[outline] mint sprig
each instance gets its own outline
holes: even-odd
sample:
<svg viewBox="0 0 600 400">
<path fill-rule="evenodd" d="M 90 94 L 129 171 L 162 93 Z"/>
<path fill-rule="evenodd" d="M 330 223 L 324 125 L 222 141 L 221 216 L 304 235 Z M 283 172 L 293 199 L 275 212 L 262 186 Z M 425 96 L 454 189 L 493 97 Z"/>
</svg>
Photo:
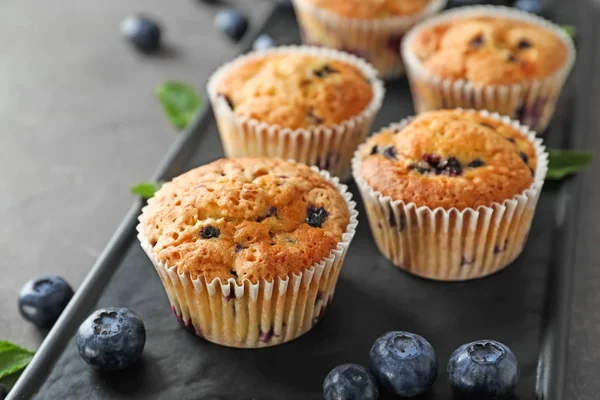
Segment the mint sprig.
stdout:
<svg viewBox="0 0 600 400">
<path fill-rule="evenodd" d="M 130 188 L 131 193 L 138 195 L 143 198 L 146 199 L 152 198 L 154 196 L 155 192 L 159 190 L 163 184 L 163 182 L 154 182 L 148 181 L 146 182 L 141 182 L 135 185 Z"/>
<path fill-rule="evenodd" d="M 0 341 L 0 379 L 1 379 L 19 372 L 25 368 L 30 362 L 34 356 L 34 352 L 23 348 L 7 341 Z"/>
<path fill-rule="evenodd" d="M 201 106 L 201 98 L 193 87 L 186 83 L 178 81 L 165 81 L 156 88 L 156 94 L 160 102 L 166 116 L 177 131 L 183 129 L 195 119 Z"/>
<path fill-rule="evenodd" d="M 571 174 L 577 173 L 585 169 L 589 165 L 593 158 L 593 153 L 580 151 L 550 149 L 548 150 L 549 160 L 547 179 L 554 180 L 560 180 Z"/>
</svg>

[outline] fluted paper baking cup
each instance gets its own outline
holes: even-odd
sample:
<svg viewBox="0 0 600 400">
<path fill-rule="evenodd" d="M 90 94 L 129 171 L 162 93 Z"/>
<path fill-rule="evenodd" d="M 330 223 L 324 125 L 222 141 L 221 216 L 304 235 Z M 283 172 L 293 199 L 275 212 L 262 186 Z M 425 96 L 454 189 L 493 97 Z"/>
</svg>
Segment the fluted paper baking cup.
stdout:
<svg viewBox="0 0 600 400">
<path fill-rule="evenodd" d="M 293 0 L 302 35 L 303 43 L 311 45 L 317 45 L 347 51 L 365 59 L 375 66 L 383 78 L 394 78 L 404 74 L 404 69 L 400 52 L 400 44 L 407 31 L 419 21 L 443 9 L 446 4 L 446 0 L 431 0 L 425 8 L 418 13 L 406 16 L 392 16 L 374 19 L 361 19 L 344 17 L 316 6 L 309 0 Z"/>
<path fill-rule="evenodd" d="M 366 62 L 353 55 L 334 50 L 308 46 L 283 46 L 242 56 L 218 69 L 209 80 L 207 88 L 217 122 L 225 154 L 228 158 L 241 157 L 268 157 L 290 159 L 327 170 L 333 175 L 338 177 L 343 181 L 349 178 L 351 173 L 350 163 L 355 149 L 368 135 L 373 121 L 381 106 L 385 91 L 382 81 L 377 78 L 377 71 Z M 336 125 L 322 125 L 304 129 L 290 129 L 283 126 L 270 124 L 245 116 L 236 114 L 225 98 L 218 93 L 218 84 L 231 69 L 254 59 L 277 53 L 295 53 L 311 55 L 343 61 L 356 67 L 371 83 L 373 90 L 373 99 L 361 113 Z"/>
<path fill-rule="evenodd" d="M 346 186 L 339 183 L 339 179 L 324 171 L 319 171 L 321 175 L 334 184 L 346 201 L 350 214 L 350 220 L 342 239 L 327 257 L 298 274 L 291 274 L 283 278 L 277 278 L 272 281 L 258 280 L 255 284 L 246 279 L 239 283 L 232 278 L 225 282 L 218 278 L 210 282 L 206 281 L 203 276 L 193 277 L 189 272 L 179 273 L 176 266 L 168 265 L 158 259 L 144 234 L 143 225 L 147 205 L 142 211 L 137 228 L 139 242 L 153 264 L 164 286 L 173 310 L 182 323 L 198 335 L 209 341 L 225 346 L 243 348 L 256 348 L 273 346 L 293 340 L 310 330 L 324 315 L 328 305 L 332 300 L 338 278 L 346 253 L 354 235 L 358 224 L 356 205 Z"/>
<path fill-rule="evenodd" d="M 553 114 L 562 88 L 575 62 L 576 52 L 572 39 L 558 26 L 532 14 L 501 6 L 473 6 L 454 9 L 439 14 L 415 26 L 407 35 L 402 45 L 402 54 L 410 83 L 413 100 L 417 113 L 438 109 L 449 109 L 458 107 L 492 111 L 518 120 L 540 134 L 545 130 Z M 562 67 L 553 74 L 545 78 L 504 85 L 494 85 L 476 84 L 464 79 L 443 78 L 435 75 L 426 69 L 412 50 L 412 43 L 419 34 L 430 27 L 459 18 L 486 16 L 511 19 L 529 23 L 552 32 L 563 42 L 567 51 L 567 59 Z"/>
<path fill-rule="evenodd" d="M 500 203 L 461 210 L 454 208 L 448 209 L 427 207 L 392 199 L 371 188 L 361 175 L 361 148 L 356 152 L 353 161 L 353 175 L 361 194 L 374 238 L 379 249 L 393 264 L 413 274 L 426 278 L 445 281 L 459 281 L 479 278 L 495 273 L 513 262 L 524 249 L 537 203 L 548 168 L 548 156 L 540 138 L 536 138 L 535 132 L 513 120 L 495 113 L 470 110 L 511 125 L 525 135 L 534 145 L 537 158 L 537 167 L 532 185 L 522 193 Z M 409 123 L 410 119 L 404 120 L 385 129 L 401 130 Z"/>
</svg>

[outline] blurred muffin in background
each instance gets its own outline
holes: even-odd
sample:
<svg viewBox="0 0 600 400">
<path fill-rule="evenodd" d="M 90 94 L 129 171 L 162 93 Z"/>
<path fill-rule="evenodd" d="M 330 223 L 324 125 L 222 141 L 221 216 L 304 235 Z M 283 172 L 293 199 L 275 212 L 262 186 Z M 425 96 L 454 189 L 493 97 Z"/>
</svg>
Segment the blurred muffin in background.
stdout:
<svg viewBox="0 0 600 400">
<path fill-rule="evenodd" d="M 456 9 L 442 13 L 414 27 L 403 42 L 403 55 L 417 112 L 454 107 L 485 109 L 516 119 L 540 133 L 546 128 L 553 114 L 558 97 L 575 60 L 575 51 L 572 41 L 560 27 L 534 15 L 505 7 L 475 6 Z"/>
<path fill-rule="evenodd" d="M 293 0 L 301 30 L 304 44 L 316 45 L 334 48 L 352 53 L 364 58 L 376 67 L 383 79 L 401 76 L 404 72 L 400 51 L 400 44 L 405 33 L 415 24 L 428 16 L 441 10 L 446 5 L 446 0 Z"/>
</svg>

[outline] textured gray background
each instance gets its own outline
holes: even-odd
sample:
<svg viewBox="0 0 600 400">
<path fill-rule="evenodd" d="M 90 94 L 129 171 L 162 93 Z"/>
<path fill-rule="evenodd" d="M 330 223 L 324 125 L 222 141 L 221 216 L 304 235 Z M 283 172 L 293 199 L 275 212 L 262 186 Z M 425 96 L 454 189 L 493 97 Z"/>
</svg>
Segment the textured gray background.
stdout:
<svg viewBox="0 0 600 400">
<path fill-rule="evenodd" d="M 213 69 L 240 51 L 211 28 L 215 9 L 193 0 L 174 2 L 147 0 L 88 2 L 65 0 L 58 3 L 27 0 L 3 0 L 0 4 L 0 121 L 0 244 L 2 276 L 0 280 L 0 337 L 33 348 L 37 347 L 44 335 L 21 319 L 15 305 L 18 290 L 25 281 L 38 274 L 55 273 L 64 276 L 77 288 L 131 203 L 129 185 L 148 178 L 176 135 L 164 118 L 153 95 L 154 86 L 166 79 L 176 78 L 194 83 L 200 90 Z M 592 399 L 589 393 L 600 393 L 599 371 L 600 293 L 600 212 L 597 207 L 600 196 L 600 162 L 596 161 L 582 177 L 581 206 L 585 210 L 579 224 L 576 270 L 568 375 L 569 399 Z M 145 57 L 131 51 L 121 39 L 118 28 L 123 17 L 140 11 L 156 14 L 166 28 L 167 50 L 157 56 Z M 574 7 L 566 21 L 587 24 L 579 27 L 580 50 L 587 52 L 586 65 L 578 65 L 577 70 L 588 69 L 600 71 L 600 45 L 598 27 L 591 22 L 600 19 L 599 5 L 581 0 L 582 7 Z M 590 92 L 589 108 L 575 110 L 575 127 L 590 131 L 589 149 L 600 150 L 600 77 L 596 76 L 590 81 L 577 79 L 577 87 Z M 258 23 L 269 5 L 266 0 L 237 1 Z"/>
</svg>

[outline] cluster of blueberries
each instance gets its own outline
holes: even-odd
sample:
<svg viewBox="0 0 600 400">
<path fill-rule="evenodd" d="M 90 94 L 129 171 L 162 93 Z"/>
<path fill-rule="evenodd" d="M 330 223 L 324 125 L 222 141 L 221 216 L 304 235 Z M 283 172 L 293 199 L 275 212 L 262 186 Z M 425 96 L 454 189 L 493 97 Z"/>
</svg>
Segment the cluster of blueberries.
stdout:
<svg viewBox="0 0 600 400">
<path fill-rule="evenodd" d="M 141 51 L 147 53 L 151 53 L 156 51 L 160 48 L 162 32 L 161 26 L 152 18 L 146 15 L 137 15 L 126 18 L 121 25 L 121 30 L 126 39 L 136 48 Z M 249 27 L 249 20 L 244 14 L 235 8 L 227 7 L 218 11 L 214 18 L 213 22 L 216 29 L 222 32 L 235 42 L 240 41 L 247 31 Z M 252 46 L 253 50 L 264 50 L 276 46 L 276 42 L 270 35 L 263 33 L 256 38 Z M 208 3 L 218 3 L 218 1 L 212 0 L 203 0 Z M 289 2 L 280 0 L 277 2 L 290 4 Z"/>
<path fill-rule="evenodd" d="M 138 360 L 145 346 L 146 336 L 144 324 L 140 317 L 127 308 L 107 308 L 94 311 L 81 325 L 76 336 L 76 343 L 81 356 L 89 365 L 102 370 L 118 370 L 126 368 Z M 56 276 L 47 276 L 34 279 L 26 283 L 19 293 L 18 304 L 20 312 L 25 319 L 44 329 L 50 328 L 60 316 L 73 296 L 74 292 L 70 286 L 63 278 Z"/>
<path fill-rule="evenodd" d="M 333 369 L 325 379 L 323 387 L 325 400 L 374 400 L 378 399 L 380 387 L 389 393 L 403 397 L 413 397 L 427 392 L 436 380 L 438 372 L 438 360 L 434 349 L 430 343 L 420 335 L 406 332 L 397 331 L 387 333 L 376 340 L 370 351 L 370 370 L 356 364 L 344 364 Z M 508 347 L 496 341 L 490 340 L 481 340 L 460 346 L 451 356 L 446 369 L 450 386 L 457 397 L 475 399 L 506 398 L 513 395 L 519 376 L 519 369 L 516 357 Z"/>
</svg>

